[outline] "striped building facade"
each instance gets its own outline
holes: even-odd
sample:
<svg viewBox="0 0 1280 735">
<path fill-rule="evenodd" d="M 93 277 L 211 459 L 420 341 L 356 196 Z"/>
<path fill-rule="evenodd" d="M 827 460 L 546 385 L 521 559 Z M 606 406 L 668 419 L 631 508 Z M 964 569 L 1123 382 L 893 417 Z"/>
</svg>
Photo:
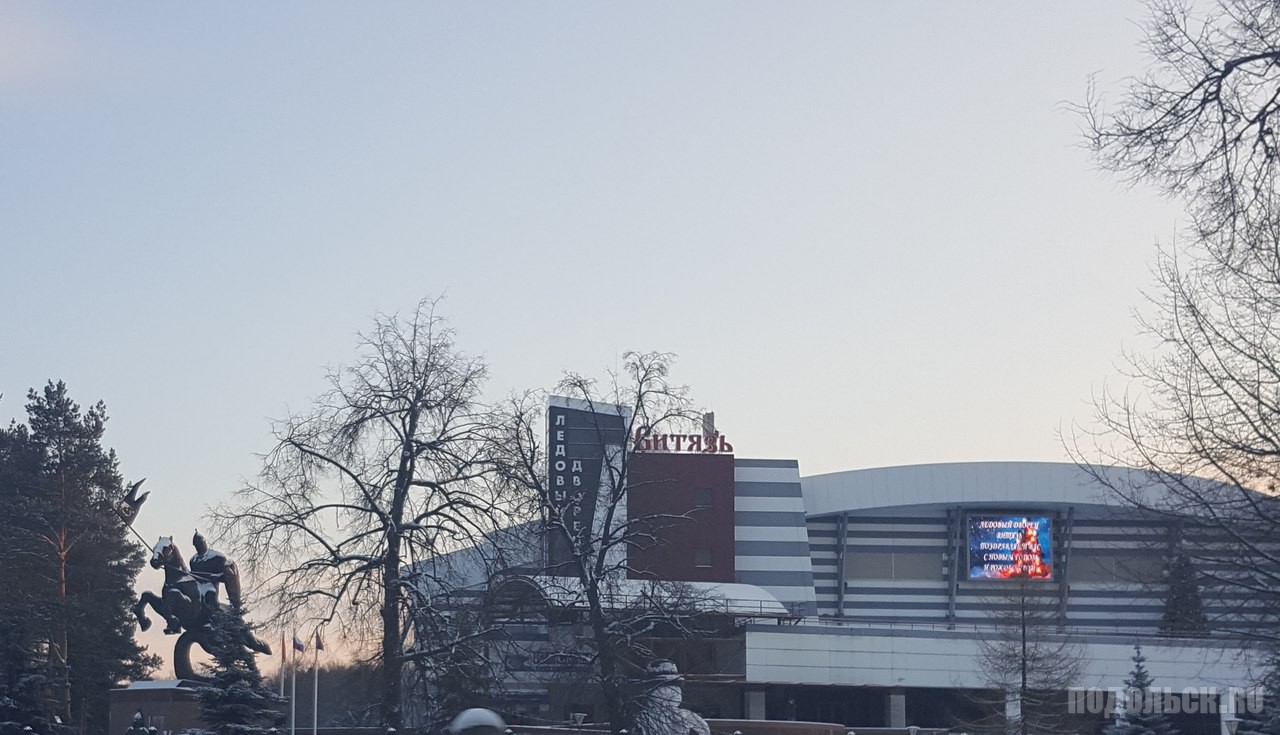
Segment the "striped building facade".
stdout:
<svg viewBox="0 0 1280 735">
<path fill-rule="evenodd" d="M 1032 605 L 1047 638 L 1069 641 L 1081 655 L 1080 687 L 1119 688 L 1129 672 L 1135 644 L 1140 644 L 1157 686 L 1218 692 L 1219 710 L 1180 725 L 1185 735 L 1227 735 L 1234 716 L 1226 693 L 1251 687 L 1262 672 L 1252 642 L 1225 623 L 1240 620 L 1242 592 L 1201 579 L 1206 630 L 1183 634 L 1162 630 L 1172 561 L 1184 543 L 1215 544 L 1186 530 L 1178 519 L 1139 513 L 1110 489 L 1131 483 L 1134 470 L 1027 462 L 958 463 L 863 469 L 803 477 L 798 460 L 738 458 L 727 452 L 661 451 L 656 442 L 632 456 L 625 501 L 625 517 L 678 519 L 660 526 L 666 542 L 628 552 L 629 585 L 655 579 L 685 582 L 710 594 L 736 597 L 718 608 L 735 621 L 736 634 L 699 645 L 658 641 L 669 658 L 700 651 L 706 670 L 687 670 L 685 701 L 708 716 L 841 722 L 852 727 L 948 727 L 948 706 L 992 684 L 980 665 L 984 644 L 1000 636 L 999 615 Z M 554 659 L 582 634 L 580 620 L 562 613 L 508 631 L 529 650 L 506 657 L 510 683 L 545 718 L 596 707 L 572 684 L 582 672 Z M 975 572 L 975 519 L 1036 519 L 1044 530 L 1034 547 L 1043 553 L 1043 575 L 1016 582 Z M 475 578 L 477 587 L 522 585 L 550 606 L 579 611 L 554 568 L 522 551 Z M 1025 584 L 1019 600 L 1009 594 Z M 536 539 L 538 532 L 511 535 Z"/>
<path fill-rule="evenodd" d="M 734 459 L 734 506 L 735 562 L 737 581 L 764 588 L 799 616 L 818 614 L 814 582 L 813 561 L 798 464 L 795 460 Z"/>
</svg>

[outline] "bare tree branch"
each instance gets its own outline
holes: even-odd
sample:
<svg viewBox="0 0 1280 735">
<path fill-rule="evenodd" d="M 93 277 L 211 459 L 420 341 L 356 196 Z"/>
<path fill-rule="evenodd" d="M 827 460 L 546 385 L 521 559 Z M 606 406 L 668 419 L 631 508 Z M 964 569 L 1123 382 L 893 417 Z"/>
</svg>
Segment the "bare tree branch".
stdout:
<svg viewBox="0 0 1280 735">
<path fill-rule="evenodd" d="M 408 317 L 378 315 L 370 333 L 360 335 L 358 360 L 328 372 L 329 389 L 307 411 L 275 423 L 276 446 L 266 455 L 259 481 L 245 486 L 232 502 L 215 510 L 215 519 L 253 575 L 262 581 L 279 619 L 300 627 L 335 621 L 353 644 L 375 643 L 382 672 L 381 718 L 387 726 L 401 727 L 404 664 L 427 660 L 481 635 L 470 631 L 451 640 L 413 640 L 429 629 L 410 623 L 433 619 L 426 599 L 418 593 L 427 576 L 416 565 L 477 538 L 509 522 L 492 458 L 492 418 L 479 396 L 488 372 L 484 361 L 457 351 L 453 333 L 435 312 L 436 302 L 427 299 Z"/>
<path fill-rule="evenodd" d="M 654 654 L 648 642 L 656 636 L 693 635 L 708 619 L 708 595 L 687 584 L 655 581 L 638 582 L 638 572 L 627 561 L 626 550 L 661 543 L 663 526 L 691 520 L 687 515 L 658 514 L 639 519 L 626 516 L 626 498 L 632 482 L 633 440 L 657 432 L 681 433 L 696 426 L 700 413 L 694 410 L 686 387 L 670 383 L 669 374 L 673 356 L 665 353 L 627 353 L 620 375 L 612 372 L 604 384 L 579 374 L 567 374 L 556 392 L 577 402 L 588 415 L 604 417 L 579 430 L 592 433 L 601 458 L 599 486 L 585 489 L 595 497 L 595 514 L 581 531 L 574 498 L 562 502 L 548 483 L 548 449 L 543 443 L 545 397 L 536 393 L 517 396 L 508 401 L 501 442 L 504 480 L 524 493 L 537 507 L 546 531 L 570 556 L 568 563 L 551 560 L 550 574 L 569 575 L 558 607 L 581 615 L 586 630 L 577 642 L 582 649 L 564 648 L 556 658 L 590 667 L 602 694 L 615 733 L 633 721 L 637 694 L 628 683 L 628 676 L 641 672 Z M 639 594 L 623 593 L 638 584 L 642 587 Z"/>
</svg>

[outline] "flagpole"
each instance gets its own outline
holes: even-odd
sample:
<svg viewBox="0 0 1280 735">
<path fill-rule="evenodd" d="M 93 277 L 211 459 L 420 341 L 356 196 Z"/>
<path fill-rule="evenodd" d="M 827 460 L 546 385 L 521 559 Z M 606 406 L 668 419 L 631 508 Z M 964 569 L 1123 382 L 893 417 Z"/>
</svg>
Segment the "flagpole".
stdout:
<svg viewBox="0 0 1280 735">
<path fill-rule="evenodd" d="M 279 680 L 279 696 L 283 699 L 285 691 L 285 679 L 288 667 L 287 664 L 287 652 L 284 629 L 281 630 L 281 663 L 278 676 Z"/>
<path fill-rule="evenodd" d="M 312 735 L 318 735 L 318 678 L 319 670 L 318 665 L 319 643 L 319 633 L 317 630 L 316 637 L 317 644 L 315 647 L 313 668 L 314 668 L 313 691 L 313 720 Z"/>
<path fill-rule="evenodd" d="M 290 731 L 291 735 L 296 735 L 296 684 L 297 662 L 297 648 L 294 644 L 292 658 L 293 662 L 291 678 L 290 711 Z M 294 641 L 297 642 L 296 631 L 294 632 Z"/>
</svg>

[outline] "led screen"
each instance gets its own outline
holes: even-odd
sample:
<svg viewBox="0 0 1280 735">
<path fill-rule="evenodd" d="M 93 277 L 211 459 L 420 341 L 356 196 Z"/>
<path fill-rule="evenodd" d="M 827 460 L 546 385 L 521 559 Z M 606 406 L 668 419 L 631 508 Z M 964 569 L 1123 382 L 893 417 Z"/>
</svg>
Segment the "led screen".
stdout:
<svg viewBox="0 0 1280 735">
<path fill-rule="evenodd" d="M 1052 533 L 1051 518 L 1044 516 L 974 516 L 968 518 L 969 568 L 969 579 L 1052 579 Z"/>
</svg>

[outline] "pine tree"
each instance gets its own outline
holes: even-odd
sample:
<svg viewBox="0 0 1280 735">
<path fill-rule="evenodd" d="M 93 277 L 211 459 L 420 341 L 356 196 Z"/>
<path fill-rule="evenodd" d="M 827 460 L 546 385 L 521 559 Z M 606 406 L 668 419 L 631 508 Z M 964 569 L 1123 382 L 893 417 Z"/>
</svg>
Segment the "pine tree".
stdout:
<svg viewBox="0 0 1280 735">
<path fill-rule="evenodd" d="M 41 655 L 41 621 L 46 612 L 30 580 L 35 569 L 34 560 L 38 555 L 33 538 L 25 530 L 30 524 L 32 490 L 37 484 L 40 463 L 27 427 L 16 423 L 0 433 L 0 505 L 6 509 L 0 517 L 0 587 L 7 592 L 0 596 L 0 733 L 19 732 L 25 725 L 43 729 L 49 724 L 52 702 L 48 701 L 51 682 L 48 663 Z"/>
<path fill-rule="evenodd" d="M 1171 635 L 1195 635 L 1207 632 L 1207 622 L 1193 564 L 1186 554 L 1178 552 L 1171 563 L 1168 572 L 1168 589 L 1161 626 L 1161 633 Z"/>
<path fill-rule="evenodd" d="M 38 712 L 29 713 L 34 728 L 57 717 L 94 735 L 105 734 L 109 691 L 124 681 L 143 677 L 159 663 L 134 640 L 131 613 L 134 580 L 144 561 L 141 549 L 127 537 L 127 530 L 113 509 L 123 490 L 116 454 L 101 444 L 108 415 L 101 401 L 85 410 L 69 398 L 65 384 L 50 382 L 41 390 L 28 392 L 27 425 L 14 423 L 0 434 L 0 499 L 7 504 L 2 531 L 6 570 L 0 580 L 5 583 L 7 616 L 28 625 L 27 633 L 12 630 L 5 655 L 5 670 L 13 681 L 4 685 L 26 701 L 38 700 Z M 25 650 L 36 657 L 19 664 Z"/>
<path fill-rule="evenodd" d="M 1152 678 L 1144 667 L 1145 658 L 1142 654 L 1140 645 L 1135 644 L 1132 660 L 1134 665 L 1128 677 L 1124 682 L 1128 699 L 1123 703 L 1124 711 L 1118 721 L 1104 728 L 1103 735 L 1178 735 L 1163 713 L 1163 709 L 1155 699 L 1160 694 L 1152 690 Z"/>
<path fill-rule="evenodd" d="M 1243 707 L 1238 707 L 1237 714 L 1239 721 L 1236 735 L 1280 735 L 1280 654 L 1272 654 L 1268 661 L 1266 671 L 1259 685 L 1260 692 L 1255 692 L 1254 696 L 1246 697 Z"/>
<path fill-rule="evenodd" d="M 202 716 L 206 725 L 217 735 L 259 735 L 269 728 L 281 726 L 285 719 L 280 698 L 265 686 L 255 660 L 255 654 L 243 644 L 251 630 L 243 616 L 243 610 L 222 606 L 213 616 L 211 623 L 212 680 L 199 690 Z"/>
<path fill-rule="evenodd" d="M 47 695 L 50 681 L 36 646 L 36 636 L 24 614 L 15 614 L 15 605 L 0 605 L 0 735 L 21 732 L 24 726 L 30 726 L 47 733 L 49 724 Z"/>
</svg>

